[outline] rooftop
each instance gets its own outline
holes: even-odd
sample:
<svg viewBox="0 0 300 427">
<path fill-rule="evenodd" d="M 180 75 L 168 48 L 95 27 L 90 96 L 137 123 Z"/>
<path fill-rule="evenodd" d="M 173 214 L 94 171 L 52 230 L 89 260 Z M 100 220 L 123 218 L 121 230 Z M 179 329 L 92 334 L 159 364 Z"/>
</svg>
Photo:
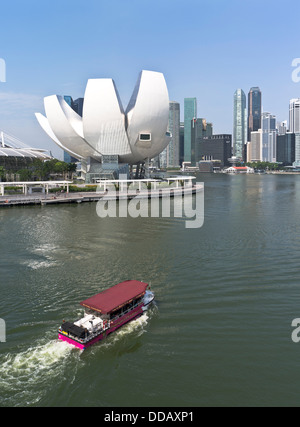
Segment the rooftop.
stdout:
<svg viewBox="0 0 300 427">
<path fill-rule="evenodd" d="M 0 130 L 0 156 L 7 157 L 33 158 L 48 159 L 52 158 L 52 156 L 47 150 L 31 147 L 24 143 L 16 137 L 6 133 Z"/>
<path fill-rule="evenodd" d="M 149 284 L 136 280 L 129 280 L 120 283 L 81 302 L 80 301 L 80 305 L 99 312 L 102 314 L 106 314 L 116 309 L 121 307 L 125 304 L 138 297 L 144 294 Z"/>
</svg>

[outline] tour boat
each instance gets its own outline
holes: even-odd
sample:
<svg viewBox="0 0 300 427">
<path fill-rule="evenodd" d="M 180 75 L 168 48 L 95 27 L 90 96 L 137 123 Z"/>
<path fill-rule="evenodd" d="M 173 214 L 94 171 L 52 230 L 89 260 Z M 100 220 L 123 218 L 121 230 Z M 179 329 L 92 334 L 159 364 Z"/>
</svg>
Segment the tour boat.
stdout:
<svg viewBox="0 0 300 427">
<path fill-rule="evenodd" d="M 150 289 L 148 284 L 137 280 L 129 280 L 117 284 L 108 289 L 97 294 L 79 303 L 85 308 L 85 312 L 82 318 L 74 322 L 63 322 L 58 331 L 58 338 L 71 344 L 81 349 L 84 349 L 103 339 L 118 328 L 142 315 L 148 308 L 154 299 L 154 294 Z"/>
</svg>

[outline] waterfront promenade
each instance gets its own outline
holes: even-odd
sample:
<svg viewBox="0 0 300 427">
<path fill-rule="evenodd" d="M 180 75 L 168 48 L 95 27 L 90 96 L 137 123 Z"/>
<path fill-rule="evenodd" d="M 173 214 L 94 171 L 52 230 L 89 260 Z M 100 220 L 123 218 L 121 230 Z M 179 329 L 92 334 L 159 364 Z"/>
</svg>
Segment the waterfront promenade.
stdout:
<svg viewBox="0 0 300 427">
<path fill-rule="evenodd" d="M 37 193 L 30 195 L 6 195 L 0 197 L 0 207 L 8 207 L 20 205 L 44 205 L 51 204 L 72 203 L 76 203 L 97 201 L 101 199 L 104 195 L 104 193 L 94 193 L 90 192 L 74 193 L 66 193 L 48 194 Z"/>
<path fill-rule="evenodd" d="M 179 185 L 179 181 L 183 181 L 182 178 L 178 179 L 170 178 L 174 184 L 173 186 L 169 185 L 161 188 L 158 184 L 159 181 L 153 180 L 154 184 L 150 189 L 140 186 L 136 189 L 129 189 L 125 185 L 119 190 L 113 192 L 108 188 L 108 184 L 114 184 L 121 183 L 125 184 L 125 180 L 115 180 L 112 182 L 106 181 L 103 188 L 99 184 L 98 191 L 93 192 L 89 191 L 85 191 L 83 186 L 82 191 L 78 192 L 58 191 L 55 193 L 42 193 L 24 194 L 6 195 L 0 196 L 0 207 L 22 206 L 35 205 L 48 205 L 70 203 L 95 202 L 100 200 L 104 201 L 113 200 L 130 200 L 134 198 L 156 198 L 180 196 L 187 194 L 194 194 L 199 191 L 203 190 L 203 183 L 196 183 L 192 184 L 192 180 L 196 177 L 187 177 L 189 185 Z M 126 182 L 133 182 L 128 180 Z"/>
</svg>

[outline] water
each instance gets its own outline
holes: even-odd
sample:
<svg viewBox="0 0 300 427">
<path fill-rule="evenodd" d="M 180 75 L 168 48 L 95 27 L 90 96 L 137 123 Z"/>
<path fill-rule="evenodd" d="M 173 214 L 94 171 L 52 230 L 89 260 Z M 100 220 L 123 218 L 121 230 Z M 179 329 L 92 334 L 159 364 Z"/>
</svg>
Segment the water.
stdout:
<svg viewBox="0 0 300 427">
<path fill-rule="evenodd" d="M 102 407 L 125 406 L 260 406 L 298 406 L 300 389 L 299 345 L 291 340 L 292 320 L 300 316 L 299 268 L 300 250 L 300 176 L 203 174 L 196 179 L 205 183 L 205 218 L 203 228 L 187 230 L 184 218 L 97 218 L 95 203 L 59 206 L 7 208 L 0 210 L 1 257 L 0 262 L 0 317 L 6 321 L 6 343 L 0 343 L 0 406 L 95 406 Z M 74 320 L 83 312 L 78 302 L 120 281 L 134 278 L 150 283 L 157 297 L 157 303 L 149 312 L 91 348 L 81 351 L 57 340 L 57 328 L 63 320 Z"/>
</svg>

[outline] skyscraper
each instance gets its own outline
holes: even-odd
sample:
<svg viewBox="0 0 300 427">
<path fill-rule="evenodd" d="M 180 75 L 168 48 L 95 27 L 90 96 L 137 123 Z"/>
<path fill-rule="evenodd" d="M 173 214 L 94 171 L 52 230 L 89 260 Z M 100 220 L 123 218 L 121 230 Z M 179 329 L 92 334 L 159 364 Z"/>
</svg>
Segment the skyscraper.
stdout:
<svg viewBox="0 0 300 427">
<path fill-rule="evenodd" d="M 249 92 L 248 95 L 248 122 L 247 141 L 251 141 L 251 132 L 254 131 L 259 131 L 257 130 L 261 128 L 261 97 L 262 99 L 261 92 L 259 88 L 260 87 L 252 87 Z"/>
<path fill-rule="evenodd" d="M 252 162 L 256 161 L 260 161 L 262 160 L 261 156 L 262 150 L 262 130 L 260 129 L 256 131 L 251 132 L 251 140 L 248 146 L 247 161 Z"/>
<path fill-rule="evenodd" d="M 218 135 L 204 136 L 199 140 L 199 161 L 203 160 L 210 161 L 222 168 L 230 165 L 228 159 L 232 157 L 232 135 L 228 134 L 222 134 Z"/>
<path fill-rule="evenodd" d="M 172 135 L 171 140 L 167 148 L 167 165 L 168 167 L 172 166 L 177 167 L 179 166 L 179 156 L 180 134 L 180 104 L 175 101 L 169 101 L 169 130 Z"/>
<path fill-rule="evenodd" d="M 281 134 L 277 135 L 276 154 L 276 161 L 281 163 L 284 165 L 282 166 L 291 165 L 295 160 L 295 134 L 290 132 L 286 132 L 285 134 Z"/>
<path fill-rule="evenodd" d="M 293 166 L 299 168 L 300 166 L 300 133 L 296 133 L 295 136 L 295 161 L 293 162 Z"/>
<path fill-rule="evenodd" d="M 243 159 L 243 154 L 244 146 L 247 141 L 247 117 L 246 102 L 246 98 L 245 94 L 242 89 L 237 89 L 234 94 L 234 107 L 233 130 L 233 155 L 239 158 Z"/>
<path fill-rule="evenodd" d="M 185 98 L 184 101 L 184 161 L 187 162 L 191 162 L 191 132 L 192 120 L 197 117 L 197 102 L 196 98 Z"/>
<path fill-rule="evenodd" d="M 278 135 L 283 135 L 287 133 L 288 129 L 287 124 L 287 120 L 283 120 L 285 121 L 277 122 L 277 129 Z"/>
<path fill-rule="evenodd" d="M 261 117 L 262 135 L 262 161 L 267 162 L 276 162 L 276 116 L 267 112 L 263 112 Z"/>
<path fill-rule="evenodd" d="M 196 166 L 197 162 L 202 159 L 201 154 L 202 150 L 201 145 L 203 142 L 203 138 L 212 136 L 213 132 L 213 127 L 212 123 L 208 123 L 205 118 L 196 118 L 198 119 L 193 119 L 192 123 L 191 134 L 191 161 L 192 165 Z"/>
<path fill-rule="evenodd" d="M 64 96 L 64 99 L 73 110 L 74 108 L 74 104 L 73 100 L 71 96 Z"/>
<path fill-rule="evenodd" d="M 167 167 L 167 147 L 158 155 L 159 163 L 159 167 L 164 169 L 165 168 Z"/>
<path fill-rule="evenodd" d="M 293 133 L 300 133 L 300 98 L 296 99 L 292 99 L 290 100 L 289 109 L 289 131 Z"/>
<path fill-rule="evenodd" d="M 180 122 L 180 136 L 179 153 L 179 163 L 181 167 L 184 160 L 184 122 Z"/>
<path fill-rule="evenodd" d="M 82 117 L 83 109 L 84 98 L 79 98 L 74 101 L 74 106 L 73 108 L 77 113 L 78 114 Z"/>
</svg>

